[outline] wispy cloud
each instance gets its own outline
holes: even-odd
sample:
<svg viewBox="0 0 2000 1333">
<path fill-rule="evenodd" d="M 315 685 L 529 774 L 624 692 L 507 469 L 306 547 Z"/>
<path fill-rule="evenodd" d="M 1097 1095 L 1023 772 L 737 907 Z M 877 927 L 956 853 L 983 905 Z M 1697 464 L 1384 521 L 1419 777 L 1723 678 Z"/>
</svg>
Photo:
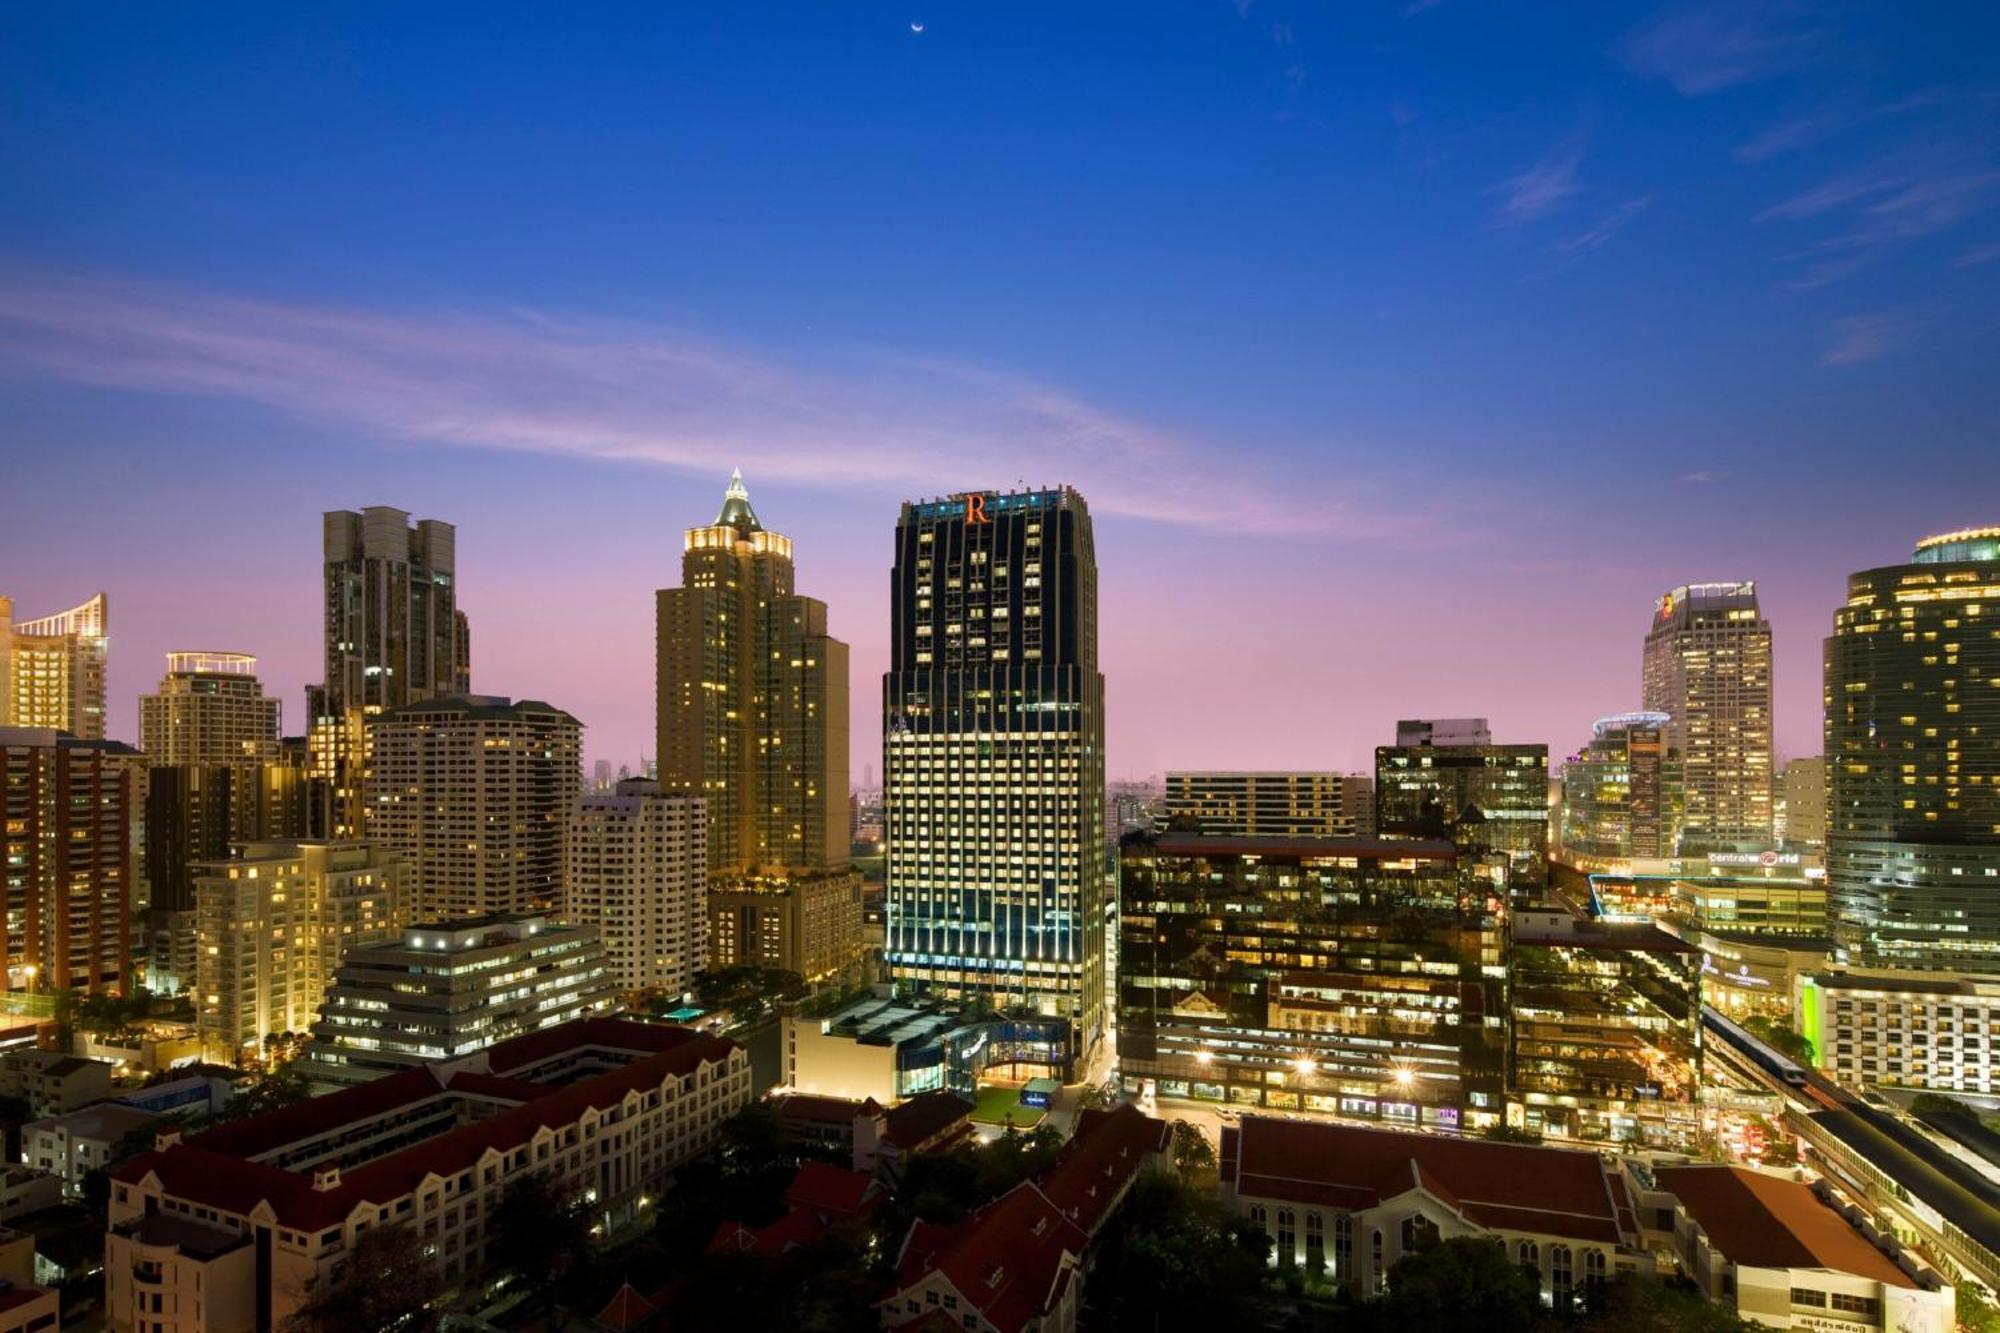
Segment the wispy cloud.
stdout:
<svg viewBox="0 0 2000 1333">
<path fill-rule="evenodd" d="M 1832 178 L 1763 210 L 1757 222 L 1834 223 L 1833 230 L 1787 257 L 1801 265 L 1790 285 L 1801 289 L 1821 288 L 1864 267 L 1886 250 L 1901 243 L 1948 231 L 1991 208 L 2000 197 L 2000 167 L 1946 146 Z"/>
<path fill-rule="evenodd" d="M 1889 312 L 1877 312 L 1844 317 L 1833 321 L 1829 330 L 1829 341 L 1821 361 L 1828 366 L 1854 365 L 1880 359 L 1905 341 L 1910 327 L 1907 319 Z"/>
<path fill-rule="evenodd" d="M 1445 0 L 1409 0 L 1402 12 L 1405 19 L 1413 18 L 1438 7 L 1443 4 Z"/>
<path fill-rule="evenodd" d="M 1955 267 L 1968 268 L 1982 265 L 2000 259 L 2000 242 L 1994 242 L 1973 247 L 1961 253 L 1955 261 Z"/>
<path fill-rule="evenodd" d="M 1578 192 L 1577 174 L 1584 156 L 1582 138 L 1574 136 L 1558 144 L 1531 166 L 1489 188 L 1487 194 L 1500 197 L 1495 220 L 1506 225 L 1518 225 L 1537 221 L 1559 210 Z"/>
<path fill-rule="evenodd" d="M 1677 479 L 1677 483 L 1692 485 L 1707 485 L 1716 484 L 1728 478 L 1731 474 L 1726 471 L 1698 470 L 1682 474 Z"/>
<path fill-rule="evenodd" d="M 1798 117 L 1774 125 L 1736 147 L 1731 154 L 1739 162 L 1750 164 L 1760 163 L 1817 142 L 1833 129 L 1836 121 L 1824 114 Z"/>
<path fill-rule="evenodd" d="M 1818 55 L 1828 32 L 1805 5 L 1777 0 L 1703 0 L 1699 3 L 1670 5 L 1634 30 L 1619 44 L 1619 54 L 1638 72 L 1667 80 L 1684 96 L 1700 96 L 1796 69 Z"/>
<path fill-rule="evenodd" d="M 971 365 L 873 352 L 848 352 L 811 364 L 782 362 L 664 325 L 526 312 L 409 314 L 273 300 L 108 278 L 0 268 L 0 372 L 85 384 L 247 401 L 391 440 L 528 451 L 725 473 L 734 464 L 771 478 L 830 487 L 875 486 L 900 492 L 1055 479 L 1077 483 L 1099 509 L 1177 524 L 1356 536 L 1393 534 L 1405 524 L 1361 495 L 1333 503 L 1296 496 L 1192 441 L 1032 378 Z"/>
<path fill-rule="evenodd" d="M 1604 215 L 1597 223 L 1580 233 L 1556 242 L 1552 248 L 1559 254 L 1580 255 L 1600 249 L 1619 231 L 1651 206 L 1653 199 L 1651 195 L 1643 195 L 1627 200 Z"/>
</svg>

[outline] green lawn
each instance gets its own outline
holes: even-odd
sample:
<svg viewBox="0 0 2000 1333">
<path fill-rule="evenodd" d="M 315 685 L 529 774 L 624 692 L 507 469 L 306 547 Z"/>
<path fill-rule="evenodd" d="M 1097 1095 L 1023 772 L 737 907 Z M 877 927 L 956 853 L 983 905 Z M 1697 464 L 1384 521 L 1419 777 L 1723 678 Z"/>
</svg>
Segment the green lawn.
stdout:
<svg viewBox="0 0 2000 1333">
<path fill-rule="evenodd" d="M 977 1092 L 976 1107 L 971 1117 L 973 1121 L 990 1124 L 1004 1124 L 1009 1116 L 1017 1128 L 1025 1129 L 1033 1127 L 1045 1117 L 1045 1110 L 1020 1105 L 1020 1089 L 1010 1087 L 982 1087 Z"/>
</svg>

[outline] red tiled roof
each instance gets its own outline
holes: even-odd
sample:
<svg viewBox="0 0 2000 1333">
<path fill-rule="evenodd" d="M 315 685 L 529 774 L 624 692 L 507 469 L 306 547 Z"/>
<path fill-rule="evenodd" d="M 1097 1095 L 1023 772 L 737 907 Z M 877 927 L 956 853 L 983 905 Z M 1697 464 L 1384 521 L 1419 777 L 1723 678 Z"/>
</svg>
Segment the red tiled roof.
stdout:
<svg viewBox="0 0 2000 1333">
<path fill-rule="evenodd" d="M 864 1109 L 863 1103 L 841 1098 L 809 1094 L 795 1094 L 783 1098 L 776 1105 L 781 1119 L 835 1125 L 849 1125 Z"/>
<path fill-rule="evenodd" d="M 439 1080 L 428 1068 L 418 1067 L 219 1126 L 190 1137 L 188 1143 L 242 1159 L 254 1157 L 296 1141 L 311 1138 L 358 1121 L 374 1118 L 443 1094 Z"/>
<path fill-rule="evenodd" d="M 968 1119 L 975 1108 L 972 1103 L 950 1092 L 941 1090 L 921 1094 L 902 1103 L 887 1112 L 884 1121 L 883 1138 L 896 1147 L 913 1150 L 944 1134 Z"/>
<path fill-rule="evenodd" d="M 960 1296 L 1003 1333 L 1015 1333 L 1056 1307 L 1074 1276 L 1089 1240 L 1033 1183 L 1023 1183 L 948 1229 L 919 1220 L 912 1228 L 898 1267 L 897 1291 L 906 1291 L 934 1271 L 943 1274 Z"/>
<path fill-rule="evenodd" d="M 790 1249 L 807 1245 L 826 1233 L 829 1227 L 810 1211 L 792 1211 L 759 1229 L 731 1220 L 720 1222 L 704 1250 L 707 1254 L 742 1253 L 764 1258 L 776 1258 Z"/>
<path fill-rule="evenodd" d="M 596 1048 L 639 1054 L 655 1054 L 676 1048 L 692 1038 L 704 1035 L 691 1028 L 605 1017 L 591 1017 L 539 1030 L 499 1042 L 486 1049 L 489 1070 L 502 1074 L 569 1051 Z"/>
<path fill-rule="evenodd" d="M 1658 1168 L 1653 1175 L 1660 1188 L 1672 1194 L 1707 1235 L 1712 1247 L 1732 1262 L 1748 1267 L 1822 1269 L 1844 1272 L 1896 1286 L 1915 1287 L 1917 1283 L 1806 1185 L 1723 1164 Z"/>
<path fill-rule="evenodd" d="M 657 1309 L 628 1282 L 623 1283 L 607 1304 L 596 1316 L 596 1322 L 605 1328 L 622 1333 L 630 1333 L 643 1327 L 657 1314 Z"/>
<path fill-rule="evenodd" d="M 1591 1152 L 1437 1136 L 1345 1124 L 1292 1121 L 1247 1115 L 1236 1129 L 1224 1129 L 1223 1177 L 1241 1196 L 1314 1203 L 1352 1211 L 1373 1206 L 1420 1185 L 1477 1225 L 1615 1244 L 1630 1230 L 1620 1226 L 1621 1215 L 1629 1219 L 1629 1199 L 1622 1213 L 1614 1174 Z"/>
<path fill-rule="evenodd" d="M 587 1108 L 606 1109 L 621 1102 L 628 1093 L 658 1086 L 670 1076 L 686 1076 L 708 1061 L 725 1060 L 736 1045 L 726 1039 L 682 1029 L 659 1029 L 678 1034 L 669 1046 L 633 1063 L 562 1086 L 527 1084 L 541 1092 L 535 1099 L 450 1130 L 343 1173 L 338 1188 L 315 1191 L 310 1172 L 289 1171 L 217 1148 L 211 1140 L 218 1130 L 165 1150 L 138 1155 L 118 1170 L 115 1178 L 130 1183 L 157 1173 L 167 1193 L 242 1215 L 266 1199 L 283 1224 L 314 1230 L 341 1222 L 358 1206 L 386 1204 L 411 1192 L 429 1175 L 445 1176 L 471 1168 L 490 1150 L 505 1152 L 530 1143 L 538 1130 L 573 1125 Z M 271 1137 L 259 1131 L 261 1116 L 242 1122 L 245 1132 L 223 1141 L 260 1143 Z M 272 1114 L 281 1117 L 315 1103 L 346 1098 L 345 1091 Z M 419 1077 L 438 1087 L 429 1071 L 419 1069 L 377 1083 Z M 586 1031 L 575 1045 L 580 1049 L 603 1044 Z M 311 1122 L 331 1129 L 346 1121 L 321 1117 Z M 543 1056 L 563 1049 L 542 1041 Z M 603 1020 L 590 1020 L 581 1026 L 595 1027 Z M 389 1099 L 384 1109 L 403 1104 Z M 346 1091 L 365 1091 L 375 1083 Z"/>
<path fill-rule="evenodd" d="M 1147 1156 L 1166 1152 L 1172 1133 L 1167 1123 L 1144 1115 L 1133 1106 L 1125 1105 L 1113 1110 L 1084 1110 L 1079 1116 L 1074 1137 L 1039 1181 L 1043 1194 L 1088 1235 L 1095 1236 L 1103 1221 L 1135 1177 Z"/>
<path fill-rule="evenodd" d="M 786 1207 L 796 1209 L 802 1208 L 845 1217 L 857 1216 L 865 1209 L 877 1188 L 874 1177 L 868 1173 L 846 1169 L 825 1162 L 807 1162 L 800 1166 L 785 1194 Z"/>
</svg>

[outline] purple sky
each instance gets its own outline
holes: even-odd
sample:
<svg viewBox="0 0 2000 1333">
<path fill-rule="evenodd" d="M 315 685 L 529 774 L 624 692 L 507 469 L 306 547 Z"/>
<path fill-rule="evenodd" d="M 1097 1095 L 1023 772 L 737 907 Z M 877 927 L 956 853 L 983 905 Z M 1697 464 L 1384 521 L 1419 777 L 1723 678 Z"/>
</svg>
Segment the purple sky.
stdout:
<svg viewBox="0 0 2000 1333">
<path fill-rule="evenodd" d="M 1992 457 L 2000 403 L 2000 163 L 1991 62 L 2000 10 L 1721 0 L 1642 6 L 1480 5 L 1464 0 L 1108 6 L 1087 23 L 1061 3 L 887 9 L 783 2 L 758 8 L 606 5 L 577 15 L 464 6 L 148 12 L 23 3 L 0 50 L 0 155 L 18 188 L 0 191 L 0 588 L 30 617 L 108 590 L 113 611 L 112 729 L 127 737 L 171 647 L 254 651 L 295 726 L 319 662 L 319 512 L 382 503 L 455 522 L 479 690 L 548 698 L 586 721 L 590 756 L 635 762 L 652 740 L 652 590 L 677 580 L 681 530 L 712 517 L 731 467 L 742 466 L 764 521 L 798 540 L 800 581 L 854 648 L 854 772 L 875 761 L 892 527 L 900 500 L 964 489 L 1075 483 L 1096 514 L 1112 776 L 1191 766 L 1364 768 L 1399 716 L 1487 714 L 1499 738 L 1576 749 L 1594 716 L 1637 706 L 1640 645 L 1655 597 L 1678 582 L 1754 577 L 1776 631 L 1780 753 L 1818 750 L 1819 645 L 1850 569 L 1900 560 L 1923 533 L 2000 520 Z"/>
</svg>

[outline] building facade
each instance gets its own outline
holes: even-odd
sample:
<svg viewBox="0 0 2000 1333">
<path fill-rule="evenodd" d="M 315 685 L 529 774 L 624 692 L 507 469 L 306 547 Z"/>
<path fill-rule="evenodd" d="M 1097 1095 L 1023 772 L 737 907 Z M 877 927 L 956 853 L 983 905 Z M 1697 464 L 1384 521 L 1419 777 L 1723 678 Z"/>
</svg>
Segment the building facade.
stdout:
<svg viewBox="0 0 2000 1333">
<path fill-rule="evenodd" d="M 1166 774 L 1165 810 L 1171 827 L 1221 837 L 1328 838 L 1372 835 L 1372 780 L 1368 776 L 1325 772 L 1192 771 Z"/>
<path fill-rule="evenodd" d="M 1097 577 L 1090 513 L 1078 492 L 1066 488 L 1001 494 L 980 492 L 902 506 L 892 582 L 891 666 L 884 683 L 885 959 L 894 980 L 921 992 L 1071 1021 L 1079 1055 L 1094 1049 L 1104 1032 L 1104 693 L 1097 655 Z"/>
<path fill-rule="evenodd" d="M 1130 837 L 1122 847 L 1118 1000 L 1120 1069 L 1129 1091 L 1223 1102 L 1235 1106 L 1360 1116 L 1447 1130 L 1495 1125 L 1503 1115 L 1505 1032 L 1502 905 L 1495 891 L 1462 877 L 1450 843 L 1413 841 L 1229 839 L 1172 831 L 1152 838 Z"/>
<path fill-rule="evenodd" d="M 1644 647 L 1642 665 L 1643 708 L 1669 717 L 1663 732 L 1668 753 L 1677 759 L 1682 776 L 1682 797 L 1675 837 L 1675 851 L 1769 845 L 1772 839 L 1773 736 L 1771 630 L 1760 611 L 1754 581 L 1682 585 L 1660 597 Z"/>
<path fill-rule="evenodd" d="M 1376 833 L 1383 838 L 1445 839 L 1453 843 L 1468 862 L 1486 861 L 1502 869 L 1506 878 L 1515 885 L 1538 886 L 1547 878 L 1550 811 L 1547 745 L 1441 744 L 1423 743 L 1377 748 L 1375 782 Z M 1414 724 L 1399 723 L 1399 737 L 1427 734 L 1410 730 Z M 1479 734 L 1460 725 L 1446 736 Z"/>
<path fill-rule="evenodd" d="M 2000 527 L 1937 535 L 1920 541 L 1908 563 L 1854 573 L 1825 648 L 1824 752 L 1828 767 L 1827 861 L 1843 959 L 1863 966 L 2000 975 L 2000 691 L 1992 684 L 2000 675 Z"/>
<path fill-rule="evenodd" d="M 324 1001 L 299 1067 L 320 1087 L 366 1082 L 431 1061 L 457 1059 L 505 1040 L 612 1010 L 617 994 L 602 944 L 590 927 L 555 924 L 541 916 L 478 918 L 411 926 L 397 940 L 349 949 L 325 989 Z"/>
<path fill-rule="evenodd" d="M 1565 857 L 1599 859 L 1662 857 L 1671 816 L 1670 796 L 1678 796 L 1668 778 L 1663 730 L 1669 721 L 1666 714 L 1641 712 L 1609 716 L 1595 721 L 1591 740 L 1565 763 L 1562 776 L 1561 843 Z"/>
<path fill-rule="evenodd" d="M 856 870 L 741 877 L 711 887 L 707 899 L 707 963 L 710 970 L 747 966 L 793 972 L 814 986 L 856 973 L 865 957 L 868 939 L 864 920 L 862 875 Z"/>
<path fill-rule="evenodd" d="M 1827 830 L 1828 771 L 1824 755 L 1793 759 L 1785 765 L 1780 778 L 1780 789 L 1783 812 L 1782 842 L 1789 847 L 1824 848 Z"/>
<path fill-rule="evenodd" d="M 680 1166 L 714 1146 L 721 1124 L 751 1101 L 751 1074 L 745 1049 L 724 1039 L 668 1026 L 592 1020 L 535 1032 L 450 1064 L 405 1072 L 372 1087 L 351 1089 L 215 1128 L 131 1159 L 113 1173 L 104 1262 L 107 1323 L 116 1333 L 247 1333 L 281 1327 L 327 1284 L 370 1227 L 401 1223 L 419 1234 L 440 1278 L 449 1285 L 472 1279 L 494 1262 L 499 1202 L 524 1177 L 544 1176 L 559 1199 L 582 1201 L 605 1229 L 632 1220 Z"/>
<path fill-rule="evenodd" d="M 56 615 L 19 622 L 13 620 L 11 599 L 0 596 L 0 726 L 46 728 L 66 732 L 79 739 L 97 740 L 105 737 L 106 666 L 108 647 L 108 602 L 101 592 L 83 604 Z"/>
<path fill-rule="evenodd" d="M 1815 1063 L 1837 1080 L 1852 1087 L 1896 1087 L 1948 1093 L 2000 1094 L 2000 979 L 1926 977 L 1901 971 L 1820 972 L 1799 977 L 1794 996 L 1795 1027 L 1812 1045 Z"/>
<path fill-rule="evenodd" d="M 322 684 L 309 690 L 310 733 L 319 774 L 327 780 L 326 829 L 332 837 L 357 837 L 361 831 L 366 717 L 410 703 L 470 691 L 469 627 L 457 604 L 454 526 L 428 518 L 411 525 L 407 511 L 377 505 L 360 511 L 329 511 L 323 515 L 323 613 L 325 670 Z"/>
<path fill-rule="evenodd" d="M 1511 1013 L 1507 1116 L 1510 1124 L 1554 1137 L 1678 1148 L 1692 1143 L 1699 1129 L 1701 1052 L 1701 956 L 1692 944 L 1645 923 L 1613 925 L 1574 917 L 1566 911 L 1526 909 L 1512 914 L 1509 968 Z"/>
<path fill-rule="evenodd" d="M 311 1027 L 328 984 L 347 952 L 390 940 L 406 921 L 407 862 L 394 851 L 364 842 L 284 841 L 242 843 L 228 860 L 196 866 L 194 997 L 198 1031 L 209 1057 L 228 1064 L 257 1058 L 270 1034 L 305 1034 Z"/>
<path fill-rule="evenodd" d="M 708 923 L 706 817 L 699 797 L 663 794 L 657 782 L 627 778 L 610 791 L 588 793 L 578 801 L 566 842 L 563 915 L 568 922 L 593 928 L 601 939 L 614 984 L 622 991 L 672 995 L 689 993 L 706 962 Z"/>
<path fill-rule="evenodd" d="M 4 886 L 4 921 L 0 921 L 0 950 L 4 950 L 9 990 L 124 990 L 132 975 L 133 915 L 137 900 L 139 819 L 145 762 L 137 750 L 120 742 L 74 738 L 51 728 L 0 727 L 0 886 Z"/>
<path fill-rule="evenodd" d="M 581 724 L 569 714 L 541 701 L 461 694 L 401 705 L 371 716 L 367 721 L 366 836 L 401 853 L 412 863 L 412 919 L 441 920 L 453 917 L 554 911 L 560 903 L 563 875 L 563 845 L 580 789 Z"/>
<path fill-rule="evenodd" d="M 140 742 L 150 764 L 182 766 L 262 761 L 271 757 L 280 736 L 280 702 L 264 695 L 256 673 L 257 658 L 247 654 L 224 652 L 175 652 L 167 654 L 167 670 L 155 694 L 140 696 Z"/>
</svg>

